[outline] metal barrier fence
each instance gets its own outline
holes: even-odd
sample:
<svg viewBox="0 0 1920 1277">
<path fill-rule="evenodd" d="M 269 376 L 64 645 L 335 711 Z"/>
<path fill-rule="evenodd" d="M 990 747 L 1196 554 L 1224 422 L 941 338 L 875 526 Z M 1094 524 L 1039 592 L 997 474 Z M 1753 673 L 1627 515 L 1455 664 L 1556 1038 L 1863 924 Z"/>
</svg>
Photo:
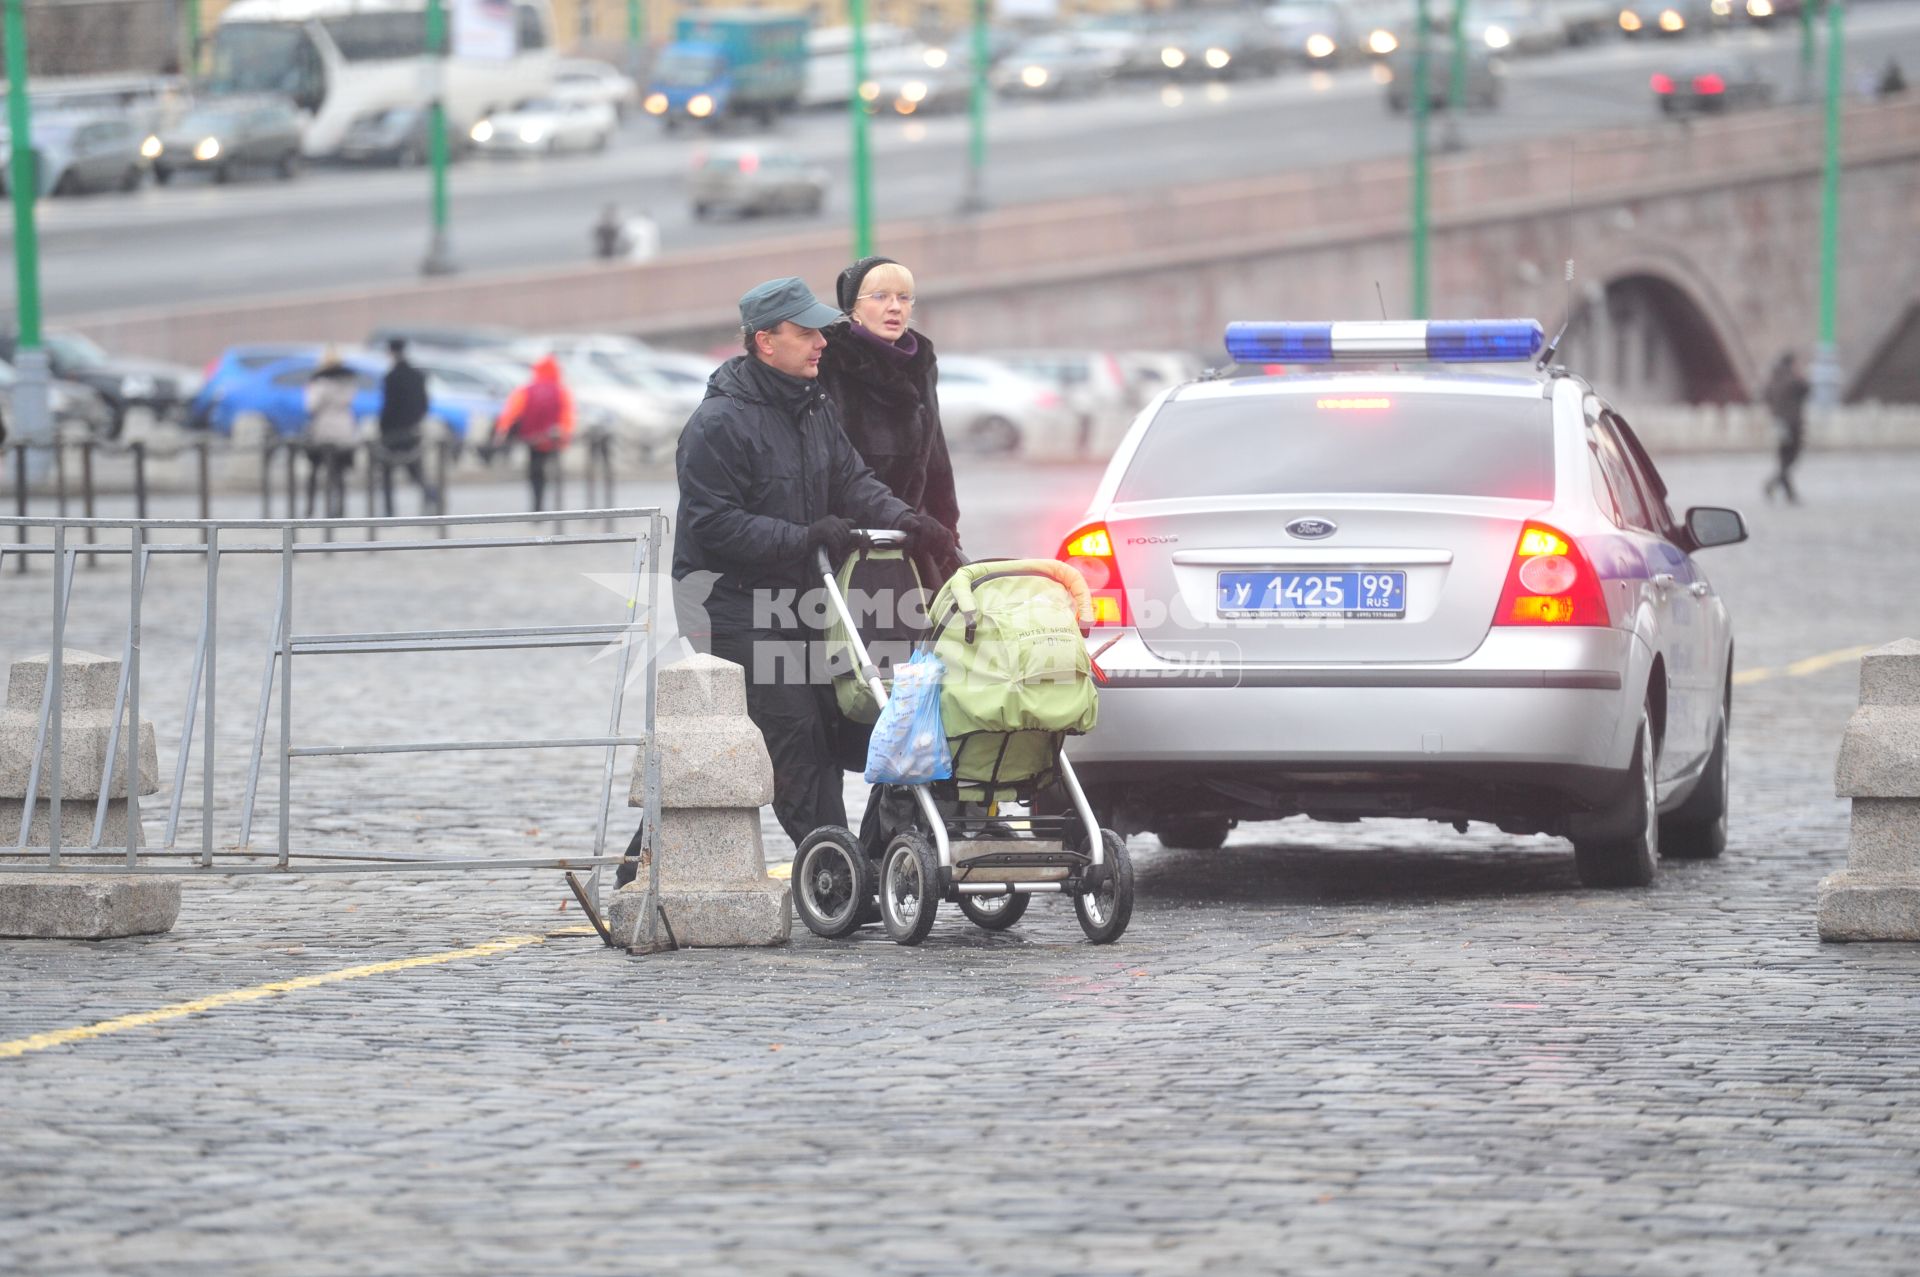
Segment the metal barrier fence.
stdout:
<svg viewBox="0 0 1920 1277">
<path fill-rule="evenodd" d="M 607 855 L 606 842 L 617 750 L 627 744 L 643 749 L 641 859 L 649 859 L 659 812 L 660 760 L 654 747 L 655 681 L 650 661 L 659 608 L 659 572 L 647 570 L 663 549 L 667 521 L 657 507 L 388 519 L 276 520 L 0 518 L 20 539 L 0 539 L 0 557 L 50 557 L 55 567 L 49 625 L 50 655 L 19 833 L 0 872 L 286 873 L 500 869 L 591 869 L 597 899 L 600 867 L 624 859 Z M 558 857 L 456 858 L 397 852 L 295 850 L 291 834 L 292 765 L 296 759 L 325 756 L 553 748 L 605 749 L 592 855 Z M 610 641 L 620 647 L 605 734 L 574 737 L 333 744 L 295 743 L 292 672 L 294 657 L 405 652 L 446 652 L 606 646 Z M 428 552 L 592 545 L 631 545 L 625 621 L 616 623 L 342 633 L 295 633 L 293 626 L 297 559 L 311 553 Z M 121 666 L 91 837 L 83 849 L 62 848 L 63 648 L 77 560 L 86 554 L 126 556 L 129 564 L 128 611 Z M 205 562 L 205 590 L 162 846 L 151 851 L 139 845 L 141 609 L 149 563 L 155 555 L 201 556 Z M 271 641 L 261 682 L 237 843 L 216 847 L 215 722 L 221 560 L 228 555 L 277 555 L 279 572 Z M 254 810 L 278 674 L 278 830 L 273 852 L 251 847 Z M 203 815 L 199 850 L 179 850 L 175 844 L 198 718 Z M 445 535 L 457 529 L 502 529 L 534 519 L 558 524 L 633 523 L 633 530 L 544 535 Z M 635 645 L 645 653 L 642 734 L 621 735 L 620 727 Z M 300 536 L 368 528 L 434 530 L 435 539 L 303 542 Z M 99 846 L 109 803 L 125 797 L 128 843 L 124 851 Z M 44 776 L 49 818 L 47 845 L 26 845 Z M 0 580 L 0 596 L 23 597 L 33 586 Z M 125 530 L 125 544 L 100 542 L 98 532 Z M 29 531 L 45 531 L 50 541 L 27 541 Z M 231 537 L 248 533 L 266 534 L 237 543 Z"/>
</svg>

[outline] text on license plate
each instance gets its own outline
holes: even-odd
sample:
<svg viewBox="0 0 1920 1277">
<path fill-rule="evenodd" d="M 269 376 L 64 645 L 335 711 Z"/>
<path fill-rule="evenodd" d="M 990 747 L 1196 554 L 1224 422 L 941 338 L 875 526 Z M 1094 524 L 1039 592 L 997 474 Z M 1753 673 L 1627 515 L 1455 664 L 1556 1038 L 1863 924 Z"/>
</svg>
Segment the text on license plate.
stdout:
<svg viewBox="0 0 1920 1277">
<path fill-rule="evenodd" d="M 1405 572 L 1349 569 L 1325 571 L 1279 571 L 1219 572 L 1217 582 L 1217 604 L 1220 615 L 1240 617 L 1301 616 L 1361 618 L 1375 617 L 1394 618 L 1405 616 Z"/>
</svg>

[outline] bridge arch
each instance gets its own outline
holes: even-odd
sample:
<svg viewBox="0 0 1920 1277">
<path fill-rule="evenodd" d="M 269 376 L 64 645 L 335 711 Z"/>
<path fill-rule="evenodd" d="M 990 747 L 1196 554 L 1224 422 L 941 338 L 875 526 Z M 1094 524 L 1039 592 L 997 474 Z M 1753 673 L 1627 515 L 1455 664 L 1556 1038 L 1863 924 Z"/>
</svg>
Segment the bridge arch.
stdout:
<svg viewBox="0 0 1920 1277">
<path fill-rule="evenodd" d="M 1593 377 L 1610 395 L 1647 402 L 1725 403 L 1750 401 L 1759 379 L 1740 326 L 1710 283 L 1685 259 L 1670 255 L 1630 257 L 1606 264 L 1604 285 L 1592 288 L 1576 304 L 1564 348 L 1568 363 Z"/>
</svg>

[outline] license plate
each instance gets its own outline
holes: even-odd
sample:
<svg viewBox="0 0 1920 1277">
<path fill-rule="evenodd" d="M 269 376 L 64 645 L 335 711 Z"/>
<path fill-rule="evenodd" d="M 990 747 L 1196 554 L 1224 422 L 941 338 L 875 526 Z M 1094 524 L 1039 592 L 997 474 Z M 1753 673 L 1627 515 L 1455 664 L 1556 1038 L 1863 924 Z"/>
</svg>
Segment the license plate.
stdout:
<svg viewBox="0 0 1920 1277">
<path fill-rule="evenodd" d="M 1378 618 L 1393 619 L 1405 616 L 1405 573 L 1400 571 L 1336 570 L 1328 571 L 1283 571 L 1219 572 L 1217 580 L 1217 607 L 1221 617 L 1240 618 L 1300 617 L 1361 619 Z"/>
</svg>

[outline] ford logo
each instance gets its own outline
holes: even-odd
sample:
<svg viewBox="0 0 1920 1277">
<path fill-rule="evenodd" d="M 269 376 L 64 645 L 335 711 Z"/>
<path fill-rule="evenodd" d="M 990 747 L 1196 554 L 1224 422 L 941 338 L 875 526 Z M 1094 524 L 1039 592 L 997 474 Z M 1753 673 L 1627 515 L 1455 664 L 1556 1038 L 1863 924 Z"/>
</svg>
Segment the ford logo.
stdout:
<svg viewBox="0 0 1920 1277">
<path fill-rule="evenodd" d="M 1337 531 L 1337 524 L 1329 520 L 1314 518 L 1301 518 L 1289 522 L 1285 529 L 1289 535 L 1302 539 L 1324 539 Z"/>
</svg>

